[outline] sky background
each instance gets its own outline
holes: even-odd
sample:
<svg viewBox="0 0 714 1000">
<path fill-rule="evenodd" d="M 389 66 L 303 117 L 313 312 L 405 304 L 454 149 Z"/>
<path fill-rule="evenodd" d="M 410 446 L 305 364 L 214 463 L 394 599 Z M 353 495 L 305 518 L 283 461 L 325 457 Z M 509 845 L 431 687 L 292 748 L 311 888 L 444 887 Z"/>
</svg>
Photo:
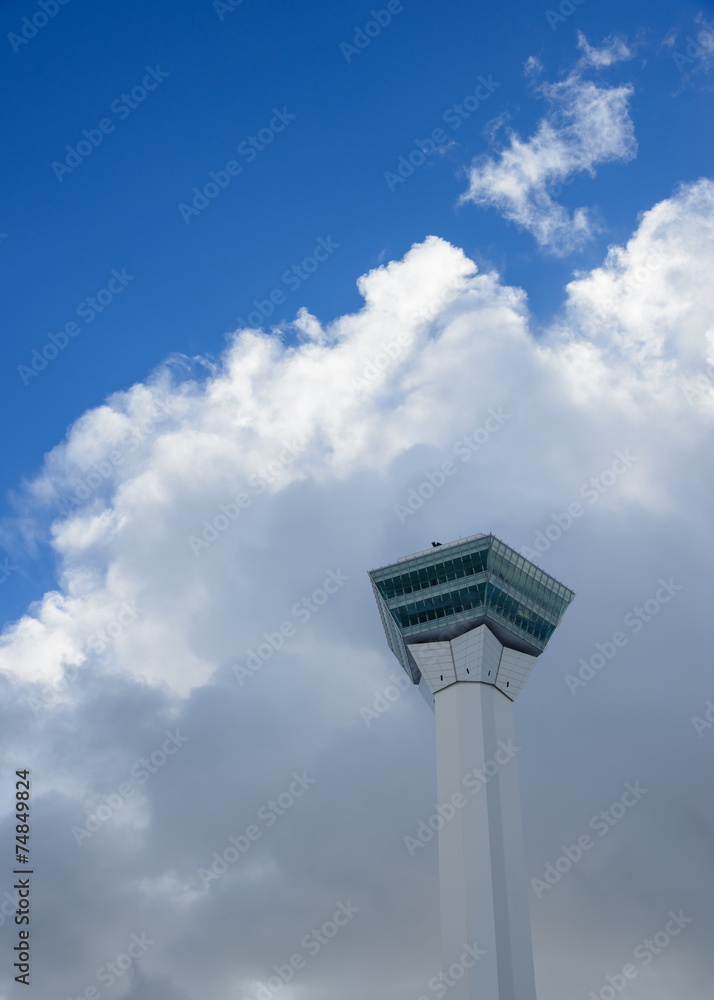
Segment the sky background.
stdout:
<svg viewBox="0 0 714 1000">
<path fill-rule="evenodd" d="M 515 707 L 538 995 L 556 1000 L 608 996 L 608 978 L 636 966 L 623 1000 L 705 1000 L 711 996 L 713 681 L 707 634 L 711 600 L 714 383 L 714 181 L 712 174 L 713 6 L 684 4 L 395 2 L 287 4 L 262 0 L 107 4 L 5 2 L 0 5 L 2 358 L 3 487 L 0 493 L 0 733 L 3 767 L 0 791 L 0 998 L 28 995 L 11 974 L 14 769 L 32 768 L 33 997 L 265 1000 L 260 987 L 296 953 L 305 963 L 275 995 L 287 1000 L 437 997 L 430 982 L 439 969 L 438 876 L 435 840 L 411 856 L 405 844 L 436 804 L 433 715 L 414 688 L 394 694 L 400 667 L 386 647 L 366 572 L 400 556 L 483 530 L 524 551 L 578 594 Z M 587 832 L 595 844 L 555 885 L 539 889 L 546 867 Z M 601 837 L 589 823 L 621 798 L 628 782 L 648 791 Z M 663 929 L 672 910 L 691 921 L 648 963 L 637 947 Z M 343 904 L 354 916 L 316 953 L 312 934 Z M 419 506 L 419 488 L 449 459 L 458 471 Z M 105 968 L 126 952 L 134 934 L 145 945 L 112 985 Z M 597 671 L 586 664 L 620 630 L 628 641 Z M 213 864 L 251 826 L 260 832 L 236 861 Z M 476 449 L 469 441 L 494 411 L 502 421 Z M 340 584 L 322 605 L 321 586 L 335 577 Z"/>
</svg>

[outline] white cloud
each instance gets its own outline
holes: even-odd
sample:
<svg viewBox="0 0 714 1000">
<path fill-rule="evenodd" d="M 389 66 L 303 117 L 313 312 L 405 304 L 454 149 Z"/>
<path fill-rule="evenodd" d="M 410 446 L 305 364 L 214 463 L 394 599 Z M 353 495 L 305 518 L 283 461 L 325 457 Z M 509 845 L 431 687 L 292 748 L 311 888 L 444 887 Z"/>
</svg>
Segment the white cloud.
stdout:
<svg viewBox="0 0 714 1000">
<path fill-rule="evenodd" d="M 517 707 L 530 873 L 536 875 L 630 779 L 653 780 L 648 799 L 571 877 L 533 908 L 539 978 L 556 1000 L 603 980 L 602 957 L 636 945 L 658 925 L 651 912 L 684 906 L 702 914 L 684 950 L 667 957 L 678 978 L 653 995 L 706 994 L 710 895 L 697 874 L 707 862 L 707 759 L 689 721 L 714 696 L 705 648 L 713 540 L 710 521 L 714 384 L 684 393 L 703 374 L 714 343 L 714 183 L 702 179 L 645 212 L 629 242 L 569 284 L 562 313 L 542 337 L 532 334 L 524 292 L 477 270 L 461 250 L 433 237 L 359 280 L 365 307 L 326 326 L 305 312 L 285 337 L 241 331 L 207 377 L 172 377 L 172 367 L 81 417 L 27 494 L 38 518 L 52 497 L 97 482 L 73 513 L 55 518 L 50 539 L 60 564 L 59 586 L 4 632 L 0 654 L 0 715 L 17 760 L 32 750 L 37 769 L 38 836 L 51 829 L 36 913 L 61 928 L 62 946 L 36 972 L 57 992 L 79 996 L 100 964 L 144 928 L 158 942 L 145 959 L 135 994 L 174 999 L 240 996 L 298 949 L 301 936 L 329 917 L 337 900 L 351 897 L 363 912 L 294 982 L 307 996 L 355 999 L 379 992 L 405 1000 L 423 992 L 438 963 L 436 854 L 408 858 L 401 838 L 433 810 L 433 731 L 426 706 L 409 690 L 368 730 L 359 712 L 399 667 L 384 645 L 365 570 L 428 544 L 486 529 L 519 548 L 581 496 L 580 486 L 609 466 L 617 450 L 630 449 L 637 461 L 540 560 L 579 595 Z M 671 574 L 685 590 L 574 699 L 562 679 Z M 205 892 L 196 873 L 305 767 L 317 783 L 218 883 Z M 161 746 L 164 730 L 178 727 L 190 741 L 138 790 L 134 803 L 78 849 L 69 828 L 125 781 L 134 762 Z M 407 490 L 448 458 L 459 472 L 402 526 L 393 510 Z M 230 670 L 288 621 L 296 632 L 243 686 Z M 467 463 L 456 458 L 452 447 L 482 424 L 489 407 L 502 407 L 510 419 Z M 350 578 L 325 603 L 297 619 L 331 569 Z M 68 685 L 36 719 L 26 704 L 65 671 Z M 197 555 L 188 540 L 221 515 L 221 505 L 235 515 Z M 679 815 L 693 816 L 701 835 L 683 843 Z M 579 962 L 561 967 L 563 934 Z M 572 910 L 588 914 L 582 929 L 565 925 Z M 72 921 L 60 919 L 67 898 L 72 898 Z M 230 507 L 243 492 L 251 504 Z"/>
<path fill-rule="evenodd" d="M 582 207 L 570 212 L 553 197 L 553 188 L 577 173 L 586 172 L 594 177 L 596 165 L 609 162 L 626 162 L 636 155 L 636 141 L 628 107 L 633 90 L 631 86 L 605 87 L 583 79 L 578 69 L 560 83 L 544 83 L 537 88 L 551 105 L 548 114 L 542 118 L 534 135 L 525 141 L 515 132 L 510 133 L 510 144 L 495 158 L 487 154 L 476 159 L 469 170 L 469 188 L 461 197 L 460 202 L 470 201 L 483 208 L 494 207 L 508 220 L 530 231 L 541 246 L 551 252 L 560 255 L 571 253 L 592 237 L 596 227 L 587 209 Z M 609 57 L 613 62 L 622 43 L 614 41 L 601 50 L 587 49 L 586 59 L 604 65 Z"/>
<path fill-rule="evenodd" d="M 581 65 L 602 68 L 608 67 L 619 61 L 625 61 L 633 58 L 633 53 L 622 36 L 614 35 L 607 38 L 600 47 L 590 46 L 584 34 L 578 30 L 578 48 L 582 50 L 584 54 L 581 60 Z"/>
<path fill-rule="evenodd" d="M 589 335 L 612 363 L 627 363 L 631 372 L 649 378 L 659 369 L 665 376 L 675 372 L 695 374 L 706 361 L 707 345 L 711 343 L 711 324 L 714 307 L 714 291 L 708 277 L 708 254 L 714 235 L 714 196 L 711 182 L 702 180 L 695 184 L 683 186 L 674 198 L 659 203 L 642 216 L 638 229 L 625 247 L 612 246 L 602 266 L 582 275 L 569 286 L 566 317 L 577 334 L 579 322 L 586 321 Z M 681 224 L 684 217 L 690 221 L 686 227 Z"/>
<path fill-rule="evenodd" d="M 98 659 L 146 681 L 167 683 L 180 693 L 208 681 L 218 662 L 250 644 L 250 612 L 230 640 L 209 649 L 193 633 L 210 614 L 219 581 L 227 572 L 246 609 L 261 606 L 253 587 L 264 548 L 286 533 L 292 550 L 290 497 L 307 497 L 314 489 L 334 490 L 361 477 L 387 476 L 417 448 L 447 448 L 494 404 L 511 410 L 520 395 L 540 414 L 537 426 L 514 426 L 519 474 L 544 485 L 537 439 L 559 433 L 564 418 L 576 433 L 597 424 L 597 441 L 623 442 L 622 420 L 646 412 L 656 423 L 695 417 L 681 390 L 682 379 L 695 376 L 711 353 L 714 301 L 707 278 L 712 258 L 713 186 L 704 180 L 648 211 L 627 247 L 612 247 L 603 266 L 572 281 L 562 315 L 541 344 L 529 334 L 525 299 L 521 291 L 502 285 L 495 273 L 481 275 L 461 251 L 434 237 L 358 281 L 366 306 L 324 328 L 303 310 L 295 324 L 300 340 L 291 346 L 258 331 L 237 332 L 217 372 L 205 379 L 169 385 L 168 374 L 117 396 L 77 421 L 66 442 L 49 454 L 44 474 L 30 488 L 35 498 L 77 494 L 76 483 L 95 483 L 102 468 L 112 473 L 78 510 L 53 521 L 51 540 L 61 562 L 61 590 L 49 594 L 3 636 L 0 667 L 27 680 L 57 681 L 64 667 Z M 134 600 L 144 610 L 121 629 L 115 624 L 98 655 L 87 640 L 120 616 L 123 603 Z M 626 487 L 632 501 L 644 507 L 653 506 L 652 484 L 643 472 Z M 503 445 L 489 462 L 501 477 L 515 454 Z M 665 485 L 655 494 L 664 503 Z M 241 492 L 245 508 L 234 502 Z"/>
</svg>

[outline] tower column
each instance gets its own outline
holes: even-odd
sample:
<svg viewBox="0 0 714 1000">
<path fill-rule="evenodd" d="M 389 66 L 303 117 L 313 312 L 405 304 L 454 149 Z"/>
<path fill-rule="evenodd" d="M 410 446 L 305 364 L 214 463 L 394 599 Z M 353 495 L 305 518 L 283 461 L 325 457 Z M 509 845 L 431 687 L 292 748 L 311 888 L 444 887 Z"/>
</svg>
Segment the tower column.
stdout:
<svg viewBox="0 0 714 1000">
<path fill-rule="evenodd" d="M 440 821 L 439 840 L 443 981 L 449 1000 L 535 1000 L 536 996 L 524 847 L 518 783 L 512 707 L 575 594 L 493 535 L 478 534 L 422 551 L 369 573 L 389 647 L 436 714 L 437 772 Z"/>
<path fill-rule="evenodd" d="M 439 830 L 439 854 L 443 974 L 455 980 L 465 967 L 464 975 L 449 990 L 449 1000 L 536 1000 L 525 861 L 511 700 L 492 684 L 456 682 L 435 693 L 438 803 L 442 806 L 455 801 L 454 796 L 461 793 L 466 803 Z"/>
</svg>

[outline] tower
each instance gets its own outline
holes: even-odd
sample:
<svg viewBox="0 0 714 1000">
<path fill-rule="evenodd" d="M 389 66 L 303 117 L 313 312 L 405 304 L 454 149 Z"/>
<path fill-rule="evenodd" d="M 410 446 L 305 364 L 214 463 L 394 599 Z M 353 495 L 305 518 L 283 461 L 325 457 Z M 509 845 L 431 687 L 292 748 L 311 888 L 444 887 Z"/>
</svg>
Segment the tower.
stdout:
<svg viewBox="0 0 714 1000">
<path fill-rule="evenodd" d="M 492 535 L 477 535 L 411 555 L 369 573 L 388 645 L 436 713 L 437 788 L 442 824 L 439 833 L 439 858 L 443 973 L 450 976 L 449 1000 L 532 1000 L 536 998 L 520 803 L 518 787 L 512 705 L 575 594 Z"/>
</svg>

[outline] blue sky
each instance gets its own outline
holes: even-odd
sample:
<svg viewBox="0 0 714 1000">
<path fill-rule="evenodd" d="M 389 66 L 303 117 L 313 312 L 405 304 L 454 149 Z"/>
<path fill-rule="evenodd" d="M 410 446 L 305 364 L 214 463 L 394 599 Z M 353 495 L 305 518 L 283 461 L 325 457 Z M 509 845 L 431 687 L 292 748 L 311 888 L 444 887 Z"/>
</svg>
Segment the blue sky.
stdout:
<svg viewBox="0 0 714 1000">
<path fill-rule="evenodd" d="M 708 92 L 685 85 L 662 38 L 672 29 L 691 34 L 699 8 L 585 2 L 552 31 L 544 5 L 503 4 L 482 9 L 464 1 L 438 7 L 408 0 L 402 12 L 349 65 L 340 49 L 369 18 L 369 8 L 353 3 L 278 6 L 247 0 L 221 20 L 211 4 L 131 4 L 100 10 L 72 1 L 15 54 L 9 42 L 1 67 L 3 91 L 15 95 L 3 108 L 4 266 L 8 290 L 5 302 L 4 417 L 16 426 L 3 463 L 8 487 L 36 469 L 42 455 L 81 411 L 140 379 L 170 353 L 219 353 L 237 318 L 280 283 L 282 273 L 309 254 L 317 237 L 331 234 L 341 249 L 282 309 L 280 319 L 291 319 L 302 304 L 325 321 L 359 304 L 354 278 L 379 262 L 402 254 L 425 234 L 436 233 L 501 268 L 506 279 L 525 287 L 535 314 L 546 319 L 562 301 L 562 285 L 575 264 L 593 264 L 610 241 L 629 232 L 640 213 L 679 183 L 706 173 L 711 161 Z M 637 43 L 633 62 L 613 68 L 609 81 L 635 80 L 634 109 L 640 153 L 626 171 L 613 164 L 601 168 L 595 190 L 587 176 L 577 178 L 563 200 L 596 202 L 607 228 L 575 261 L 543 261 L 529 238 L 492 213 L 454 207 L 464 185 L 459 173 L 489 146 L 484 127 L 504 113 L 513 128 L 526 135 L 542 113 L 522 70 L 529 55 L 541 59 L 547 79 L 555 80 L 573 67 L 577 31 L 598 42 L 615 29 Z M 41 376 L 26 387 L 16 371 L 36 347 L 73 317 L 78 304 L 104 287 L 114 267 L 136 275 L 131 287 Z M 202 215 L 186 226 L 176 207 L 236 154 L 237 143 L 267 124 L 276 106 L 286 106 L 298 117 Z M 481 74 L 491 75 L 501 86 L 450 137 L 454 144 L 392 193 L 382 175 L 442 122 L 443 112 L 475 91 Z M 109 114 L 117 128 L 73 173 L 58 181 L 50 165 Z M 113 101 L 142 82 L 146 67 L 159 64 L 169 76 L 123 120 L 109 110 Z M 3 34 L 18 31 L 32 6 L 3 4 Z"/>
<path fill-rule="evenodd" d="M 490 530 L 515 547 L 529 546 L 628 447 L 637 457 L 627 474 L 542 553 L 543 566 L 578 592 L 540 689 L 534 677 L 519 703 L 529 867 L 534 873 L 603 801 L 657 760 L 662 784 L 609 857 L 585 866 L 556 904 L 532 899 L 539 985 L 555 1000 L 587 995 L 620 961 L 615 934 L 634 945 L 668 908 L 690 905 L 698 914 L 685 947 L 649 984 L 651 998 L 703 999 L 711 979 L 704 931 L 712 908 L 684 860 L 660 897 L 645 890 L 682 841 L 703 860 L 709 814 L 699 801 L 714 736 L 691 725 L 714 697 L 702 628 L 711 559 L 711 435 L 714 368 L 712 109 L 714 10 L 711 4 L 448 2 L 283 4 L 262 0 L 103 4 L 9 1 L 0 6 L 2 339 L 0 555 L 12 567 L 0 585 L 0 666 L 7 757 L 37 766 L 40 830 L 61 829 L 59 844 L 38 833 L 49 879 L 38 891 L 37 917 L 47 956 L 37 960 L 37 996 L 79 994 L 123 940 L 152 920 L 162 941 L 133 975 L 130 997 L 248 996 L 309 923 L 379 872 L 401 902 L 386 902 L 372 881 L 353 937 L 304 973 L 304 995 L 417 997 L 427 989 L 437 888 L 435 858 L 405 859 L 400 839 L 434 803 L 431 719 L 408 693 L 373 730 L 359 714 L 398 667 L 383 645 L 365 571 L 430 543 Z M 316 768 L 319 790 L 302 818 L 283 822 L 254 867 L 209 889 L 196 874 L 207 858 L 301 768 Z M 613 673 L 574 696 L 563 678 L 672 574 L 688 590 L 621 657 L 631 665 L 623 695 Z M 82 848 L 68 831 L 167 730 L 180 722 L 191 741 L 128 811 Z M 338 566 L 353 580 L 246 686 L 232 669 Z M 499 406 L 508 414 L 499 433 L 425 509 L 399 517 L 408 496 Z M 207 819 L 187 822 L 181 781 L 197 795 L 199 775 L 217 753 L 223 762 L 203 793 Z M 83 910 L 61 934 L 51 930 L 81 861 Z M 182 953 L 197 920 L 210 929 L 192 966 Z M 229 911 L 249 941 L 237 955 L 221 930 Z M 245 503 L 226 532 L 212 525 L 240 493 Z M 672 702 L 666 692 L 674 658 L 689 671 Z M 326 871 L 316 876 L 315 828 L 320 817 Z M 406 978 L 397 971 L 417 940 L 422 957 Z M 92 878 L 113 863 L 114 873 L 92 903 Z M 658 760 L 660 732 L 677 732 L 670 758 Z M 573 958 L 559 966 L 554 942 L 565 935 Z M 237 813 L 223 800 L 226 781 L 235 781 Z M 589 914 L 572 928 L 565 903 Z M 397 798 L 394 780 L 420 764 Z M 626 860 L 644 842 L 641 869 Z M 3 979 L 0 995 L 20 995 Z"/>
</svg>

